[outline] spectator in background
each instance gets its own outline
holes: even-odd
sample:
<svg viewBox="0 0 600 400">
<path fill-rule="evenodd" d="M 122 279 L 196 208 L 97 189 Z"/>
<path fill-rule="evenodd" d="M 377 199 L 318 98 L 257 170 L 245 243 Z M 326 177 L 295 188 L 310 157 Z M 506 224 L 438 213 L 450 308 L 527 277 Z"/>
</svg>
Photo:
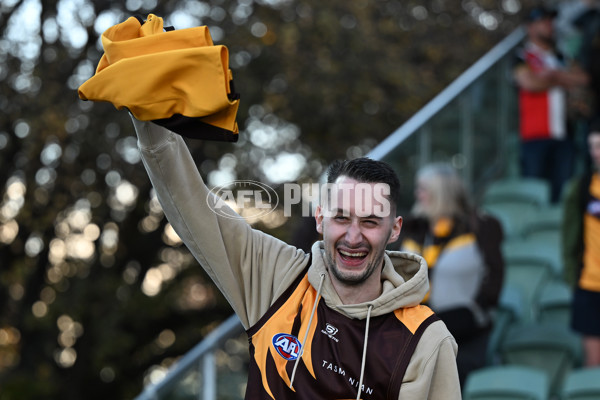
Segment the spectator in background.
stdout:
<svg viewBox="0 0 600 400">
<path fill-rule="evenodd" d="M 577 32 L 577 45 L 574 57 L 576 61 L 589 76 L 589 85 L 575 92 L 576 101 L 569 102 L 576 106 L 576 110 L 579 111 L 580 121 L 576 138 L 576 144 L 584 156 L 577 159 L 582 163 L 585 171 L 594 164 L 589 156 L 587 135 L 590 130 L 590 124 L 592 120 L 600 115 L 600 0 L 579 0 L 579 11 L 571 19 L 571 23 Z"/>
<path fill-rule="evenodd" d="M 600 115 L 600 45 L 600 1 L 596 0 L 583 0 L 581 1 L 586 7 L 577 16 L 573 21 L 573 25 L 579 30 L 580 34 L 579 47 L 575 53 L 575 57 L 577 62 L 589 76 L 589 87 L 590 95 L 586 117 L 592 117 Z"/>
<path fill-rule="evenodd" d="M 521 141 L 521 172 L 524 177 L 534 177 L 548 180 L 551 185 L 551 202 L 559 202 L 563 185 L 572 176 L 575 153 L 575 149 L 569 128 L 567 112 L 567 90 L 584 86 L 588 81 L 587 74 L 577 67 L 567 68 L 562 56 L 556 51 L 553 22 L 556 12 L 540 7 L 529 11 L 527 18 L 527 38 L 523 47 L 518 50 L 516 64 L 513 72 L 516 83 L 519 89 L 520 135 Z"/>
<path fill-rule="evenodd" d="M 572 328 L 583 335 L 583 340 L 587 366 L 600 366 L 600 119 L 596 118 L 591 122 L 588 137 L 588 145 L 593 165 L 591 171 L 585 173 L 580 177 L 575 178 L 570 182 L 565 191 L 563 227 L 563 260 L 565 268 L 565 279 L 575 288 L 572 306 Z"/>
<path fill-rule="evenodd" d="M 447 164 L 431 164 L 421 169 L 416 176 L 416 201 L 411 215 L 405 219 L 400 238 L 402 250 L 420 254 L 425 258 L 429 267 L 430 289 L 426 302 L 446 324 L 459 345 L 457 360 L 459 375 L 462 385 L 470 372 L 485 365 L 487 345 L 492 326 L 492 311 L 498 302 L 503 280 L 504 264 L 501 248 L 503 233 L 500 223 L 493 217 L 479 213 L 471 202 L 466 188 L 461 178 L 453 167 Z"/>
</svg>

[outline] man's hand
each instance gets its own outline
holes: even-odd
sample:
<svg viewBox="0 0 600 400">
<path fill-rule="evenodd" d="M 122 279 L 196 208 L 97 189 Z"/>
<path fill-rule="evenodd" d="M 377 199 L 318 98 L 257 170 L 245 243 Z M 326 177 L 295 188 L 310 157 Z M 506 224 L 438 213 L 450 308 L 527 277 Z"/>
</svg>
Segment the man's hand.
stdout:
<svg viewBox="0 0 600 400">
<path fill-rule="evenodd" d="M 525 65 L 521 65 L 515 69 L 514 75 L 518 85 L 525 90 L 533 92 L 538 92 L 547 90 L 555 86 L 560 86 L 567 89 L 584 86 L 589 83 L 589 76 L 581 68 L 574 66 L 567 70 L 561 70 L 549 69 L 535 72 Z"/>
</svg>

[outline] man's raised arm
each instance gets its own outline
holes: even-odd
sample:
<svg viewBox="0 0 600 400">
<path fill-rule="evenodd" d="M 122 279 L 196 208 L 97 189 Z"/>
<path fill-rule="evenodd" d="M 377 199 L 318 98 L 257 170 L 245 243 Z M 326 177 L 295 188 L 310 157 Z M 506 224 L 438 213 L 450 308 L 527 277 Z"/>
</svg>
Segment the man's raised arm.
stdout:
<svg viewBox="0 0 600 400">
<path fill-rule="evenodd" d="M 143 162 L 167 218 L 184 243 L 217 285 L 233 308 L 246 328 L 256 323 L 276 298 L 284 291 L 308 263 L 308 256 L 302 251 L 251 227 L 231 209 L 225 209 L 230 217 L 216 214 L 208 205 L 207 197 L 212 195 L 204 183 L 183 138 L 151 122 L 140 121 L 133 118 Z"/>
</svg>

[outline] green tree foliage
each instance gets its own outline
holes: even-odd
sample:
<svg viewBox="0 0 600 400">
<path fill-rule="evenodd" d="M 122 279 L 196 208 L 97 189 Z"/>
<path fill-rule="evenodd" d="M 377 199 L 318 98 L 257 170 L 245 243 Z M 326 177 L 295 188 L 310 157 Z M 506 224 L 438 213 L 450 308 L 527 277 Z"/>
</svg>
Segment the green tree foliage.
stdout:
<svg viewBox="0 0 600 400">
<path fill-rule="evenodd" d="M 236 86 L 243 96 L 238 118 L 242 139 L 236 144 L 190 142 L 190 147 L 210 185 L 226 179 L 256 179 L 274 185 L 290 180 L 301 182 L 318 179 L 325 163 L 337 158 L 361 156 L 391 132 L 517 25 L 522 4 L 517 0 L 492 1 L 398 0 L 252 0 L 170 1 L 5 0 L 0 3 L 0 227 L 0 399 L 122 399 L 137 396 L 153 371 L 164 370 L 232 312 L 227 304 L 169 227 L 141 164 L 129 116 L 108 104 L 79 101 L 76 88 L 92 75 L 103 51 L 98 38 L 103 30 L 135 14 L 155 13 L 177 28 L 208 25 L 215 41 L 229 47 Z M 257 221 L 257 226 L 293 242 L 300 219 Z"/>
</svg>

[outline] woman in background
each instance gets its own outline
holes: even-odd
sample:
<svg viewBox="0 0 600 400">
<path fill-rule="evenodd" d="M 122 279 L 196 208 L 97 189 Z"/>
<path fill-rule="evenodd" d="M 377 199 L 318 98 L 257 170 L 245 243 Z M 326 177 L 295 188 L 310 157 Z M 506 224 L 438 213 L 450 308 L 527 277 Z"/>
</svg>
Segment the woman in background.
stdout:
<svg viewBox="0 0 600 400">
<path fill-rule="evenodd" d="M 457 361 L 461 385 L 471 371 L 485 366 L 487 345 L 492 326 L 492 312 L 497 304 L 502 286 L 504 265 L 501 249 L 503 234 L 500 222 L 493 217 L 479 212 L 472 204 L 465 186 L 461 178 L 452 166 L 440 163 L 426 166 L 417 173 L 415 194 L 416 200 L 411 215 L 404 221 L 401 234 L 401 249 L 422 255 L 429 265 L 430 292 L 426 302 L 446 324 L 459 346 Z"/>
</svg>

